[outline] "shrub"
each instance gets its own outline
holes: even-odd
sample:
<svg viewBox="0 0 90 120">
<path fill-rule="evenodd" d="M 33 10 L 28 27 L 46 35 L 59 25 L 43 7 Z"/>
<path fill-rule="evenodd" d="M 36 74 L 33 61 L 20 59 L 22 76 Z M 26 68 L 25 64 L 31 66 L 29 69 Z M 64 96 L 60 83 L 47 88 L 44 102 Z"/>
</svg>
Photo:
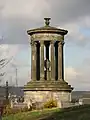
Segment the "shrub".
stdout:
<svg viewBox="0 0 90 120">
<path fill-rule="evenodd" d="M 57 107 L 57 101 L 52 99 L 50 100 L 49 100 L 45 103 L 44 104 L 44 108 L 48 108 Z"/>
<path fill-rule="evenodd" d="M 8 105 L 4 108 L 3 113 L 5 115 L 7 115 L 12 113 L 10 106 L 11 105 Z"/>
</svg>

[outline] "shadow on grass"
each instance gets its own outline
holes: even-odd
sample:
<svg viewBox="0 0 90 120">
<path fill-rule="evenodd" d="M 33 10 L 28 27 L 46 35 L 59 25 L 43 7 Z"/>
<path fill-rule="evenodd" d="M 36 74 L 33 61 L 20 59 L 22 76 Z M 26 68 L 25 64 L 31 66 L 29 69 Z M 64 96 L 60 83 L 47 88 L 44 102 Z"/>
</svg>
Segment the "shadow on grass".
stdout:
<svg viewBox="0 0 90 120">
<path fill-rule="evenodd" d="M 75 109 L 70 108 L 68 109 L 63 109 L 62 111 L 60 110 L 61 111 L 56 111 L 52 113 L 49 115 L 47 115 L 37 120 L 90 120 L 90 106 L 88 107 L 84 107 L 86 106 L 80 108 L 76 107 Z"/>
</svg>

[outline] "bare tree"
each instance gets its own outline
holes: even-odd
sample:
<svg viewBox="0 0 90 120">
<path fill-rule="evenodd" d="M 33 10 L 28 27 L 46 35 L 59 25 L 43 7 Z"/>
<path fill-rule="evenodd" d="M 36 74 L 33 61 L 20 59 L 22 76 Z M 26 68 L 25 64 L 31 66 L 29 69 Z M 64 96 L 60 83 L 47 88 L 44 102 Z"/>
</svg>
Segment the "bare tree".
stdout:
<svg viewBox="0 0 90 120">
<path fill-rule="evenodd" d="M 13 56 L 9 59 L 4 59 L 0 60 L 0 69 L 4 68 L 13 58 Z"/>
<path fill-rule="evenodd" d="M 7 66 L 8 63 L 12 60 L 13 56 L 9 59 L 5 58 L 1 58 L 0 61 L 0 70 L 6 66 Z M 5 74 L 5 72 L 1 72 L 0 75 L 0 83 L 2 81 L 1 76 L 2 78 Z M 1 42 L 3 39 L 3 35 L 2 38 L 0 40 Z M 2 43 L 0 43 L 0 47 L 2 46 Z M 0 49 L 1 49 L 2 48 L 0 48 Z"/>
<path fill-rule="evenodd" d="M 9 59 L 1 59 L 0 62 L 0 69 L 1 69 L 7 66 L 8 64 L 9 62 L 10 64 L 11 59 L 12 61 L 13 56 Z M 1 72 L 0 75 L 0 83 L 2 81 L 2 77 L 7 73 L 5 72 Z"/>
<path fill-rule="evenodd" d="M 1 59 L 0 62 L 0 67 L 2 67 L 5 63 L 5 59 Z M 1 72 L 0 74 L 0 78 L 4 76 L 5 74 L 5 72 Z M 1 83 L 1 78 L 0 81 Z"/>
</svg>

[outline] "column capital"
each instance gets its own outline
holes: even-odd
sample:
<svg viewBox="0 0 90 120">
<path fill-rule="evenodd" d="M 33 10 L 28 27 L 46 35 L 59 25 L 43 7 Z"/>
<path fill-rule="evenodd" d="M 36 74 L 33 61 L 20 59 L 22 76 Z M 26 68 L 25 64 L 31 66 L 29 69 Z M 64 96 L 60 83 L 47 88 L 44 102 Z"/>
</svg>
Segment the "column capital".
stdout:
<svg viewBox="0 0 90 120">
<path fill-rule="evenodd" d="M 31 40 L 30 44 L 33 46 L 37 44 L 36 41 L 33 41 Z"/>
<path fill-rule="evenodd" d="M 44 41 L 40 41 L 40 46 L 44 46 Z"/>
<path fill-rule="evenodd" d="M 66 43 L 63 41 L 59 41 L 58 44 L 62 46 L 63 45 Z"/>
<path fill-rule="evenodd" d="M 52 40 L 51 42 L 50 40 L 50 44 L 54 44 L 56 42 Z"/>
<path fill-rule="evenodd" d="M 42 40 L 39 42 L 42 44 L 45 42 Z"/>
</svg>

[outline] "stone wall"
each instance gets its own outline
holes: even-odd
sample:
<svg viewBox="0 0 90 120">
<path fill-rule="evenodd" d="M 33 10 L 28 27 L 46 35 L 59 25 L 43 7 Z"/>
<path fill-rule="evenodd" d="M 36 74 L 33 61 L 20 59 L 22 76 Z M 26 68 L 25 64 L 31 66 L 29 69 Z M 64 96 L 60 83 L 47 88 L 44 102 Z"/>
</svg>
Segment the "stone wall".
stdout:
<svg viewBox="0 0 90 120">
<path fill-rule="evenodd" d="M 55 91 L 24 91 L 24 102 L 26 103 L 30 103 L 30 101 L 33 103 L 38 102 L 42 102 L 43 103 L 51 99 L 56 100 L 57 100 L 58 106 L 59 107 L 61 107 L 61 101 L 66 102 L 70 102 L 71 100 L 71 93 L 67 92 Z"/>
</svg>

